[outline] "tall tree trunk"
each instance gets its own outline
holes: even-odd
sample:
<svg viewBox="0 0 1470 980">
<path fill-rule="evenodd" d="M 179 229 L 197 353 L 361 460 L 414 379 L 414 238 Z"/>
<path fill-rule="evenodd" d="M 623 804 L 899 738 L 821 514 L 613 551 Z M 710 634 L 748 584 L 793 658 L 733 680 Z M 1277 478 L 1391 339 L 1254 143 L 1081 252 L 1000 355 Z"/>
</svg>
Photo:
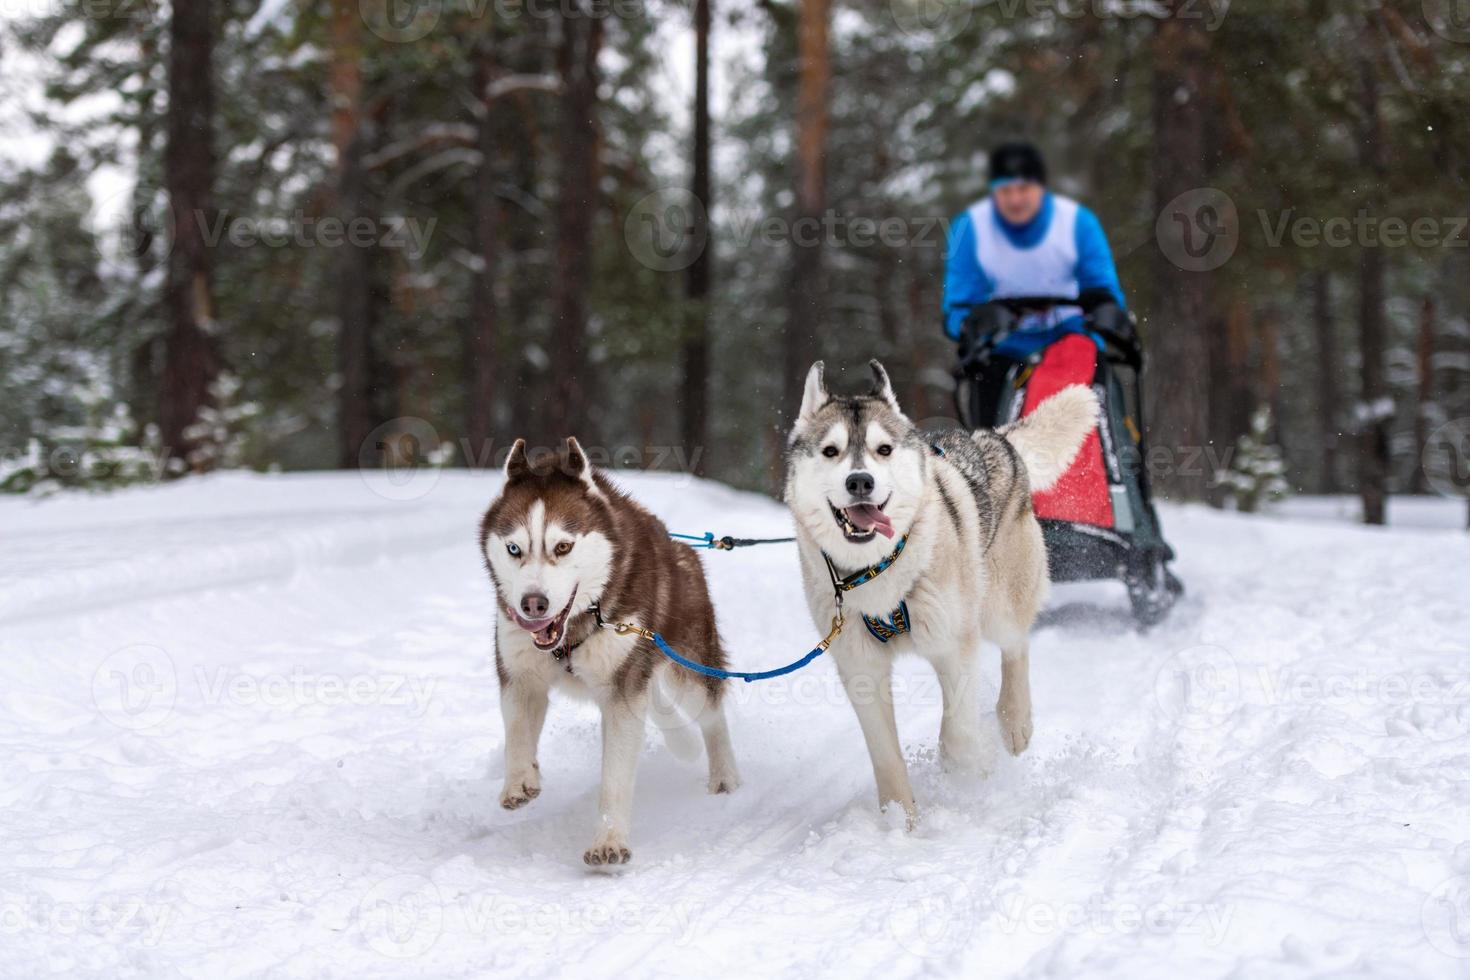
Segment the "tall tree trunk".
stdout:
<svg viewBox="0 0 1470 980">
<path fill-rule="evenodd" d="M 697 206 L 691 217 L 696 226 L 690 229 L 692 240 L 701 244 L 686 272 L 686 311 L 684 327 L 681 434 L 690 469 L 700 475 L 703 471 L 704 451 L 708 444 L 709 409 L 708 386 L 709 362 L 708 311 L 713 243 L 709 241 L 708 215 L 711 209 L 709 71 L 710 0 L 694 0 L 695 66 L 691 192 Z"/>
<path fill-rule="evenodd" d="M 1208 411 L 1210 441 L 1223 451 L 1234 447 L 1239 436 L 1248 431 L 1259 395 L 1252 383 L 1251 354 L 1256 345 L 1252 343 L 1250 302 L 1244 292 L 1237 292 L 1228 298 L 1222 315 L 1210 313 L 1204 327 L 1209 356 Z M 1207 488 L 1207 497 L 1212 506 L 1221 507 L 1232 497 L 1228 487 L 1222 484 Z"/>
<path fill-rule="evenodd" d="M 1422 450 L 1428 443 L 1434 418 L 1435 396 L 1434 360 L 1435 356 L 1435 304 L 1432 296 L 1426 295 L 1422 298 L 1418 328 L 1417 358 L 1418 376 L 1418 403 L 1414 423 L 1414 445 Z M 1424 494 L 1430 491 L 1426 472 L 1421 460 L 1417 460 L 1412 472 L 1410 493 Z"/>
<path fill-rule="evenodd" d="M 1167 450 L 1170 464 L 1156 475 L 1156 484 L 1165 495 L 1180 499 L 1200 499 L 1205 493 L 1208 472 L 1199 460 L 1210 433 L 1208 399 L 1199 396 L 1208 389 L 1210 369 L 1206 331 L 1205 273 L 1178 269 L 1161 248 L 1156 254 L 1157 308 L 1150 318 L 1148 339 L 1152 355 L 1148 426 L 1152 451 Z M 1181 194 L 1206 186 L 1204 112 L 1208 35 L 1199 19 L 1166 15 L 1158 20 L 1154 39 L 1153 116 L 1155 135 L 1154 194 L 1158 214 Z"/>
<path fill-rule="evenodd" d="M 556 261 L 552 279 L 554 295 L 551 335 L 551 366 L 547 439 L 577 435 L 590 442 L 598 438 L 588 413 L 594 382 L 588 349 L 588 291 L 593 269 L 592 228 L 598 206 L 599 134 L 597 123 L 598 58 L 603 38 L 603 17 L 593 15 L 580 0 L 566 0 L 560 20 L 562 35 L 557 56 L 562 85 L 559 127 L 560 188 L 557 204 Z"/>
<path fill-rule="evenodd" d="M 829 43 L 831 0 L 801 0 L 798 40 L 799 80 L 796 125 L 796 205 L 791 237 L 792 261 L 784 344 L 782 407 L 788 418 L 793 417 L 800 403 L 805 375 L 819 351 L 819 333 L 828 329 L 821 224 L 826 202 L 826 158 L 831 70 Z"/>
<path fill-rule="evenodd" d="M 473 72 L 474 95 L 480 162 L 474 178 L 474 207 L 473 234 L 479 266 L 473 278 L 470 314 L 463 337 L 466 406 L 463 451 L 469 466 L 490 465 L 495 423 L 497 365 L 498 315 L 495 292 L 498 272 L 501 212 L 495 177 L 497 158 L 497 108 L 487 89 L 496 76 L 494 27 L 488 20 Z"/>
<path fill-rule="evenodd" d="M 354 245 L 349 237 L 337 250 L 336 308 L 338 323 L 338 368 L 341 380 L 338 395 L 339 466 L 350 469 L 377 457 L 378 448 L 364 445 L 377 422 L 373 402 L 374 375 L 372 341 L 375 312 L 372 285 L 373 263 L 369 248 Z M 336 206 L 341 221 L 349 224 L 369 211 L 367 176 L 362 162 L 367 150 L 366 117 L 363 111 L 361 25 L 354 0 L 333 0 L 331 11 L 332 44 L 331 59 L 332 135 L 337 164 Z"/>
<path fill-rule="evenodd" d="M 1382 247 L 1359 245 L 1359 332 L 1361 363 L 1361 401 L 1359 409 L 1359 478 L 1364 524 L 1385 524 L 1389 469 L 1389 428 L 1394 411 L 1384 375 L 1385 322 L 1384 312 L 1386 268 Z M 1377 76 L 1369 58 L 1359 55 L 1360 89 L 1363 130 L 1360 142 L 1360 162 L 1369 186 L 1363 209 L 1375 216 L 1378 212 L 1378 192 L 1386 173 Z"/>
<path fill-rule="evenodd" d="M 167 451 L 176 458 L 187 458 L 192 445 L 184 433 L 210 399 L 210 387 L 219 369 L 214 333 L 215 321 L 211 288 L 211 255 L 202 230 L 214 224 L 212 195 L 214 179 L 213 126 L 214 111 L 212 75 L 214 4 L 204 0 L 172 4 L 168 74 L 167 142 L 164 163 L 164 176 L 174 223 L 174 243 L 166 266 L 165 303 L 168 319 L 159 410 L 160 434 Z"/>
<path fill-rule="evenodd" d="M 502 362 L 506 383 L 513 395 L 509 400 L 510 435 L 535 443 L 534 423 L 540 407 L 548 401 L 544 393 L 544 374 L 534 366 L 528 349 L 541 340 L 542 313 L 541 300 L 552 291 L 545 274 L 545 262 L 533 262 L 532 254 L 541 248 L 540 220 L 519 208 L 502 210 L 506 220 L 509 289 L 507 322 L 514 328 L 502 332 L 503 347 Z M 532 192 L 537 184 L 542 152 L 537 110 L 531 103 L 531 93 L 522 92 L 512 96 L 515 111 L 507 117 L 507 126 L 513 126 L 512 143 L 518 150 L 513 155 L 514 185 L 523 192 Z M 540 64 L 532 64 L 522 69 L 540 71 Z"/>
<path fill-rule="evenodd" d="M 1322 470 L 1318 488 L 1320 493 L 1333 494 L 1340 491 L 1338 472 L 1338 452 L 1341 435 L 1341 418 L 1339 373 L 1342 368 L 1331 307 L 1330 276 L 1325 270 L 1314 274 L 1312 285 L 1314 338 L 1318 356 L 1317 420 L 1320 443 L 1322 447 Z"/>
</svg>

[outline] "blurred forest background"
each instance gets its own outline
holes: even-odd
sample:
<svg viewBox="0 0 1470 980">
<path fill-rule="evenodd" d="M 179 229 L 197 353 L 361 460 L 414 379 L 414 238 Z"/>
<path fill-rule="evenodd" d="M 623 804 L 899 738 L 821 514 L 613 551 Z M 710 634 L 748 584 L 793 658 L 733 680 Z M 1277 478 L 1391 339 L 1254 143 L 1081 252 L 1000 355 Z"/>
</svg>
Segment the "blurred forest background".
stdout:
<svg viewBox="0 0 1470 980">
<path fill-rule="evenodd" d="M 618 464 L 683 469 L 769 491 L 804 369 L 815 356 L 851 370 L 882 357 L 914 418 L 949 416 L 953 346 L 941 336 L 939 309 L 948 220 L 985 190 L 985 151 L 1002 139 L 1030 138 L 1047 152 L 1056 189 L 1082 199 L 1102 217 L 1150 355 L 1148 424 L 1153 444 L 1178 453 L 1245 446 L 1255 466 L 1280 454 L 1286 483 L 1299 492 L 1360 492 L 1368 520 L 1381 520 L 1383 495 L 1464 485 L 1462 446 L 1449 448 L 1447 475 L 1423 464 L 1436 432 L 1470 417 L 1470 194 L 1470 22 L 1453 0 L 1152 0 L 743 0 L 37 0 L 9 18 L 0 54 L 9 101 L 22 65 L 43 95 L 11 107 L 49 148 L 43 159 L 0 162 L 0 451 L 8 490 L 115 483 L 237 466 L 290 469 L 393 464 L 497 465 L 518 434 L 542 445 L 571 432 Z M 1157 475 L 1164 496 L 1225 501 L 1231 484 L 1209 468 L 1173 465 Z M 1336 220 L 1339 238 L 1313 240 L 1309 226 Z"/>
</svg>

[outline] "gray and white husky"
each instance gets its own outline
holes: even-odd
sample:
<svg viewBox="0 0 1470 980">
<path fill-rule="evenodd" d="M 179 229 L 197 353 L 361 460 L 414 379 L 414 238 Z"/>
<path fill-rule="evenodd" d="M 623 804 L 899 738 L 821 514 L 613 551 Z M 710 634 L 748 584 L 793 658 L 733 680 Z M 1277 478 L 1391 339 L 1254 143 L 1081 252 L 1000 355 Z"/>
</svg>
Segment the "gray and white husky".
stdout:
<svg viewBox="0 0 1470 980">
<path fill-rule="evenodd" d="M 827 391 L 821 361 L 810 369 L 799 414 L 789 438 L 785 499 L 794 516 L 805 591 L 813 621 L 824 633 L 837 612 L 835 582 L 866 579 L 842 592 L 846 626 L 830 649 L 866 740 L 876 779 L 880 807 L 897 801 L 913 824 L 917 811 L 896 727 L 891 685 L 891 664 L 896 653 L 915 652 L 927 659 L 937 674 L 944 701 L 939 741 L 946 768 L 984 773 L 994 761 L 994 739 L 982 736 L 977 662 L 983 637 L 1002 650 L 1002 680 L 997 711 L 1003 741 L 1012 755 L 1025 751 L 1033 731 L 1028 666 L 1028 634 L 1049 587 L 1046 551 L 1031 502 L 1032 491 L 1049 488 L 1065 473 L 1097 419 L 1098 401 L 1088 388 L 1076 384 L 1057 393 L 1029 415 L 1001 429 L 926 436 L 902 413 L 882 364 L 871 361 L 874 384 L 869 394 L 842 398 Z"/>
<path fill-rule="evenodd" d="M 570 438 L 555 459 L 529 460 L 523 439 L 515 442 L 505 465 L 506 483 L 481 521 L 480 544 L 498 599 L 496 658 L 505 733 L 505 776 L 500 805 L 511 810 L 533 801 L 542 791 L 537 748 L 552 688 L 597 703 L 602 715 L 602 778 L 596 836 L 582 857 L 588 865 L 618 865 L 630 862 L 629 833 L 636 768 L 650 717 L 672 742 L 692 718 L 701 731 L 709 765 L 708 789 L 713 793 L 733 792 L 739 783 L 722 702 L 725 683 L 675 665 L 660 654 L 646 638 L 599 627 L 596 609 L 606 622 L 629 622 L 659 633 L 684 656 L 711 668 L 727 666 L 700 560 L 691 548 L 671 540 L 663 524 L 594 469 L 576 440 Z"/>
</svg>

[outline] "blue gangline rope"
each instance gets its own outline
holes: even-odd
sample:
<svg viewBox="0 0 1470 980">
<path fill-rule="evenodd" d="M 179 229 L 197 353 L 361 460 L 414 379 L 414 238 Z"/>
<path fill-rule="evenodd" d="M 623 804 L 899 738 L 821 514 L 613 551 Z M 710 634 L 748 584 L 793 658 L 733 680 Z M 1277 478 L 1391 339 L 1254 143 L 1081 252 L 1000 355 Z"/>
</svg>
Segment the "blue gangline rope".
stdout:
<svg viewBox="0 0 1470 980">
<path fill-rule="evenodd" d="M 793 672 L 805 666 L 825 652 L 825 646 L 819 645 L 797 661 L 782 667 L 762 672 L 742 672 L 728 671 L 703 665 L 685 658 L 670 647 L 659 633 L 651 632 L 651 641 L 664 655 L 674 662 L 688 669 L 707 676 L 722 679 L 731 679 L 738 678 L 747 683 L 772 678 Z"/>
</svg>

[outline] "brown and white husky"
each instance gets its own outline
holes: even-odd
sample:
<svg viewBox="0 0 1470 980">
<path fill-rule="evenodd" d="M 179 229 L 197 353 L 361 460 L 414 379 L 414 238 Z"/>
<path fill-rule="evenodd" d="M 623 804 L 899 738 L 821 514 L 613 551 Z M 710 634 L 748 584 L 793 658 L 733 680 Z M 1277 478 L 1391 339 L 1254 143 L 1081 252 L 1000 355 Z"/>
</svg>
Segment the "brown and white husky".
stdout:
<svg viewBox="0 0 1470 980">
<path fill-rule="evenodd" d="M 701 730 L 709 765 L 708 789 L 713 793 L 731 792 L 740 784 L 722 704 L 724 683 L 671 663 L 644 637 L 599 627 L 594 609 L 608 622 L 631 622 L 660 633 L 682 655 L 706 666 L 724 669 L 726 662 L 700 560 L 691 548 L 670 539 L 664 525 L 593 468 L 574 437 L 555 458 L 528 460 L 524 439 L 515 442 L 505 465 L 506 484 L 481 521 L 480 546 L 498 597 L 496 656 L 505 734 L 505 778 L 500 804 L 510 810 L 536 799 L 541 789 L 537 750 L 552 688 L 595 702 L 602 712 L 602 778 L 596 834 L 582 858 L 589 866 L 618 865 L 630 862 L 629 832 L 636 768 L 651 713 L 666 731 L 691 717 Z"/>
</svg>

